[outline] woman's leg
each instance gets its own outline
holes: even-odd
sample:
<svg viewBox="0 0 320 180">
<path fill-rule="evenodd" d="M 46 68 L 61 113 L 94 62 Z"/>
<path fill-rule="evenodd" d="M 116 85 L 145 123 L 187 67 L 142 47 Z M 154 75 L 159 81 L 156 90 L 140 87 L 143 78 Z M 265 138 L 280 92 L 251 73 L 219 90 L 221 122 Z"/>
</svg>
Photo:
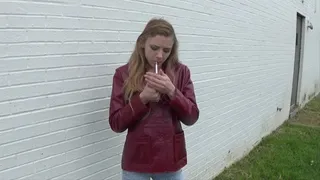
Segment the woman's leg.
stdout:
<svg viewBox="0 0 320 180">
<path fill-rule="evenodd" d="M 180 170 L 175 172 L 161 173 L 153 174 L 152 177 L 153 180 L 184 180 L 182 170 Z"/>
<path fill-rule="evenodd" d="M 124 171 L 123 169 L 122 174 L 122 180 L 150 180 L 151 175 L 146 173 L 140 173 L 134 172 Z"/>
</svg>

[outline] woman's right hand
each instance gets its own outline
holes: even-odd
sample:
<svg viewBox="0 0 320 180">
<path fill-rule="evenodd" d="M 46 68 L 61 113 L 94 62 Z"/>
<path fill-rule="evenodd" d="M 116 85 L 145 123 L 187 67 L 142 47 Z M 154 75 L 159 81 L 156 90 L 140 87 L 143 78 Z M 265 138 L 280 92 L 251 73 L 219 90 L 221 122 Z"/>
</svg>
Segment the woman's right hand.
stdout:
<svg viewBox="0 0 320 180">
<path fill-rule="evenodd" d="M 140 94 L 140 98 L 143 103 L 146 104 L 149 102 L 158 102 L 160 99 L 160 93 L 158 92 L 154 89 L 148 86 L 148 83 L 144 88 L 142 92 Z"/>
</svg>

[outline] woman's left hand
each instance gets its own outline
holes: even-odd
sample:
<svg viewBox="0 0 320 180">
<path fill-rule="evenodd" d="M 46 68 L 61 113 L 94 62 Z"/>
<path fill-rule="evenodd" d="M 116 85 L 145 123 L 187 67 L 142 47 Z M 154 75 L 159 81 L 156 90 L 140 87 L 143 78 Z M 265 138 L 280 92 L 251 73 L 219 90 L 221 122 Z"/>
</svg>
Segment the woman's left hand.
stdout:
<svg viewBox="0 0 320 180">
<path fill-rule="evenodd" d="M 174 93 L 175 89 L 175 87 L 168 76 L 160 69 L 158 74 L 151 72 L 147 72 L 144 76 L 146 80 L 146 81 L 150 86 L 156 90 L 161 93 L 166 94 L 170 97 L 172 97 Z"/>
</svg>

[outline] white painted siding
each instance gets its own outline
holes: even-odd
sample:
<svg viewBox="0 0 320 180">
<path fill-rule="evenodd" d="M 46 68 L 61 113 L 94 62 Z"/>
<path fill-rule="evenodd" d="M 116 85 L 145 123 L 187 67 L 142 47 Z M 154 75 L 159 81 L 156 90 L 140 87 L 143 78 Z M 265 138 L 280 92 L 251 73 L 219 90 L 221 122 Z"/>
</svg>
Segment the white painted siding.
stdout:
<svg viewBox="0 0 320 180">
<path fill-rule="evenodd" d="M 199 121 L 196 125 L 186 128 L 189 163 L 185 169 L 186 179 L 199 180 L 207 180 L 218 174 L 223 168 L 241 157 L 250 150 L 259 140 L 280 125 L 288 117 L 291 91 L 295 44 L 296 13 L 299 12 L 312 22 L 314 29 L 310 30 L 305 27 L 305 34 L 300 99 L 302 105 L 308 102 L 303 97 L 320 91 L 320 58 L 320 5 L 313 0 L 280 0 L 267 0 L 261 1 L 245 0 L 186 1 L 178 0 L 163 1 L 145 0 L 122 0 L 112 1 L 90 0 L 50 0 L 44 1 L 20 0 L 0 3 L 0 180 L 27 179 L 32 180 L 59 179 L 101 179 L 114 180 L 120 178 L 120 160 L 125 134 L 116 134 L 111 131 L 107 122 L 109 99 L 114 69 L 127 61 L 135 40 L 147 21 L 154 16 L 164 17 L 174 24 L 180 43 L 180 59 L 191 68 L 201 115 Z M 277 112 L 277 107 L 283 108 L 281 112 Z"/>
</svg>

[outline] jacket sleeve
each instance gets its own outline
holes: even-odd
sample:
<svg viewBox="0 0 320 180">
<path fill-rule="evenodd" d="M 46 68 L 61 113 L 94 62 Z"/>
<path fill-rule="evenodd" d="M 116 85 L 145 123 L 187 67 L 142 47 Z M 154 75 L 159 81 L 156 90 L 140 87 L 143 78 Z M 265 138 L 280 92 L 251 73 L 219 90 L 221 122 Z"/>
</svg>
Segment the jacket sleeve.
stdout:
<svg viewBox="0 0 320 180">
<path fill-rule="evenodd" d="M 149 108 L 144 104 L 142 102 L 140 98 L 138 93 L 132 97 L 130 103 L 125 104 L 123 89 L 124 81 L 122 77 L 121 72 L 117 69 L 113 77 L 113 82 L 111 95 L 110 99 L 109 114 L 109 124 L 112 130 L 119 133 L 124 131 L 144 116 L 149 110 Z"/>
<path fill-rule="evenodd" d="M 176 87 L 174 95 L 170 102 L 170 104 L 173 109 L 177 114 L 180 120 L 186 125 L 192 125 L 198 120 L 199 116 L 199 110 L 197 105 L 196 100 L 193 83 L 190 76 L 190 70 L 186 66 L 181 77 L 183 78 L 183 82 L 182 86 L 181 91 L 177 88 Z"/>
</svg>

